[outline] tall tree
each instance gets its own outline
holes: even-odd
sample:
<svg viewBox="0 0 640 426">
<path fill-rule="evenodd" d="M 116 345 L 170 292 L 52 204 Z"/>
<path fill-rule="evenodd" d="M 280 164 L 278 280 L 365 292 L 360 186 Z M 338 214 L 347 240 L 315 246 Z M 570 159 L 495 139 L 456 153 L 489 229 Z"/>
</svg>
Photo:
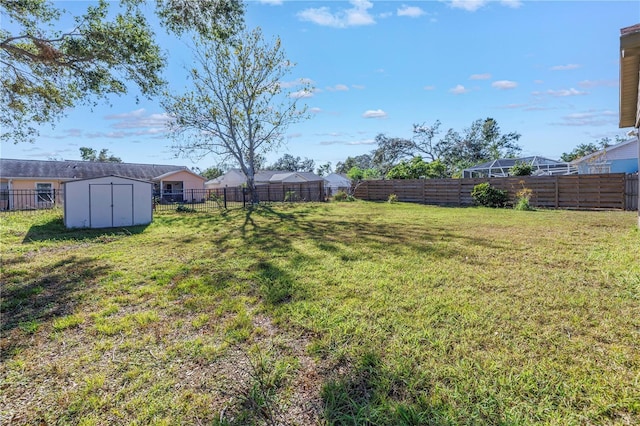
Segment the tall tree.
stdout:
<svg viewBox="0 0 640 426">
<path fill-rule="evenodd" d="M 427 163 L 419 155 L 408 161 L 403 160 L 397 165 L 390 169 L 386 176 L 387 179 L 409 179 L 432 178 L 442 178 L 446 176 L 446 168 L 444 164 L 438 160 Z"/>
<path fill-rule="evenodd" d="M 412 139 L 414 152 L 431 161 L 434 161 L 440 158 L 441 153 L 438 143 L 434 140 L 436 135 L 440 133 L 439 129 L 441 124 L 440 120 L 436 120 L 432 126 L 429 126 L 424 123 L 420 124 L 413 124 L 413 137 Z"/>
<path fill-rule="evenodd" d="M 69 16 L 53 2 L 42 0 L 0 0 L 4 24 L 0 29 L 1 98 L 3 106 L 0 116 L 0 140 L 17 142 L 32 141 L 38 133 L 36 125 L 56 122 L 70 108 L 79 103 L 90 102 L 110 94 L 124 94 L 129 90 L 128 83 L 136 85 L 144 96 L 156 95 L 164 84 L 161 73 L 166 61 L 155 41 L 155 36 L 140 6 L 146 3 L 142 0 L 121 0 L 119 9 L 113 13 L 112 3 L 104 0 L 88 7 L 85 13 L 74 17 Z M 243 12 L 241 0 L 156 0 L 156 11 L 165 27 L 177 34 L 194 31 L 210 39 L 226 38 L 240 26 Z"/>
<path fill-rule="evenodd" d="M 337 173 L 346 174 L 354 167 L 364 170 L 372 168 L 372 156 L 368 154 L 364 154 L 353 157 L 349 156 L 344 162 L 337 162 L 335 172 Z"/>
<path fill-rule="evenodd" d="M 612 141 L 611 138 L 605 137 L 594 143 L 584 143 L 580 144 L 569 153 L 563 153 L 561 156 L 561 160 L 565 162 L 570 162 L 585 156 L 601 150 L 606 148 L 614 144 L 617 144 L 626 141 L 627 139 L 616 134 L 615 141 Z"/>
<path fill-rule="evenodd" d="M 313 172 L 315 164 L 314 160 L 305 157 L 304 161 L 300 156 L 295 157 L 290 154 L 284 154 L 281 158 L 267 168 L 272 170 L 276 170 L 297 172 Z"/>
<path fill-rule="evenodd" d="M 279 38 L 272 43 L 264 42 L 261 30 L 257 29 L 239 34 L 227 44 L 213 43 L 202 40 L 195 47 L 197 66 L 190 71 L 194 87 L 186 94 L 168 96 L 163 103 L 168 113 L 175 118 L 171 127 L 176 142 L 175 149 L 179 154 L 189 156 L 203 156 L 211 154 L 234 160 L 247 178 L 247 187 L 254 203 L 259 202 L 254 179 L 259 157 L 282 144 L 283 134 L 288 125 L 304 118 L 306 107 L 299 109 L 297 105 L 298 96 L 283 93 L 281 82 L 283 77 L 291 71 L 292 64 L 286 59 Z M 311 90 L 302 81 L 304 91 Z"/>
<path fill-rule="evenodd" d="M 447 133 L 436 145 L 439 153 L 439 158 L 447 167 L 450 174 L 454 175 L 460 172 L 464 168 L 494 159 L 515 157 L 522 149 L 517 143 L 521 135 L 515 132 L 502 134 L 496 121 L 491 118 L 477 120 L 461 134 L 451 129 Z"/>
<path fill-rule="evenodd" d="M 332 167 L 331 162 L 327 162 L 327 163 L 321 165 L 317 168 L 316 173 L 320 176 L 326 176 L 332 173 Z"/>
<path fill-rule="evenodd" d="M 110 155 L 108 149 L 101 149 L 99 153 L 94 149 L 87 147 L 80 147 L 81 159 L 84 161 L 96 162 L 100 162 L 123 163 L 122 159 L 113 155 Z"/>
<path fill-rule="evenodd" d="M 399 161 L 413 156 L 416 149 L 414 142 L 406 139 L 394 137 L 388 137 L 383 134 L 378 134 L 375 139 L 378 147 L 372 154 L 372 165 L 380 171 L 382 175 L 386 175 L 388 171 L 396 165 Z"/>
</svg>

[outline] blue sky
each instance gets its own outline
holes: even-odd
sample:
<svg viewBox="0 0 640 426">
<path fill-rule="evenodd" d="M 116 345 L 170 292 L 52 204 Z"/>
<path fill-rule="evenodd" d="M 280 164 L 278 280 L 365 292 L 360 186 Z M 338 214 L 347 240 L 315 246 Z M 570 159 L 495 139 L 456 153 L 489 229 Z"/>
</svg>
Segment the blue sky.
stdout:
<svg viewBox="0 0 640 426">
<path fill-rule="evenodd" d="M 618 129 L 619 29 L 640 23 L 640 2 L 636 1 L 370 1 L 289 1 L 268 0 L 247 2 L 245 19 L 248 27 L 260 26 L 268 39 L 279 35 L 288 58 L 297 64 L 287 80 L 310 79 L 315 91 L 299 101 L 307 104 L 311 119 L 288 127 L 285 146 L 267 157 L 269 163 L 286 153 L 315 160 L 317 165 L 336 162 L 375 150 L 374 137 L 381 132 L 391 137 L 411 137 L 412 124 L 441 121 L 442 135 L 450 128 L 461 131 L 477 119 L 495 118 L 503 132 L 519 132 L 523 155 L 540 155 L 556 159 L 577 145 L 625 134 L 627 129 Z M 79 159 L 79 147 L 106 148 L 127 162 L 186 165 L 205 168 L 219 162 L 214 156 L 198 160 L 176 158 L 164 128 L 167 118 L 158 100 L 137 100 L 135 89 L 128 96 L 112 98 L 92 108 L 78 106 L 54 127 L 44 126 L 36 143 L 3 144 L 1 156 L 7 158 L 44 159 L 52 158 Z M 175 91 L 183 91 L 187 67 L 192 62 L 186 42 L 173 39 L 158 28 L 158 41 L 166 50 L 170 61 L 166 76 Z M 60 3 L 71 9 L 86 7 L 86 3 Z"/>
</svg>

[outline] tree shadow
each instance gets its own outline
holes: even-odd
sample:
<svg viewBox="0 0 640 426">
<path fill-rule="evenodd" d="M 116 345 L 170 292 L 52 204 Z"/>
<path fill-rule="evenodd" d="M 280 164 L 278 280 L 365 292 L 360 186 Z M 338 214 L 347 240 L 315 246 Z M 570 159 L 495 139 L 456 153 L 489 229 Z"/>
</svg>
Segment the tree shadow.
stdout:
<svg viewBox="0 0 640 426">
<path fill-rule="evenodd" d="M 463 258 L 467 255 L 465 246 L 479 246 L 491 249 L 504 249 L 505 245 L 477 234 L 472 236 L 452 233 L 447 229 L 426 226 L 422 223 L 409 224 L 405 223 L 376 222 L 366 219 L 334 220 L 317 217 L 318 211 L 324 206 L 310 205 L 290 211 L 280 211 L 268 206 L 261 205 L 246 211 L 244 222 L 241 227 L 241 233 L 246 245 L 254 245 L 266 252 L 290 252 L 296 239 L 291 238 L 291 234 L 302 234 L 316 245 L 322 251 L 339 257 L 344 260 L 354 260 L 357 255 L 344 248 L 352 242 L 364 243 L 380 254 L 401 256 L 411 251 L 420 253 L 435 258 Z M 279 227 L 283 224 L 290 228 L 290 232 L 281 232 Z M 277 220 L 258 222 L 254 217 Z M 305 218 L 312 213 L 317 213 L 312 221 Z M 450 242 L 455 241 L 459 244 L 439 244 L 444 240 Z"/>
<path fill-rule="evenodd" d="M 117 235 L 133 235 L 143 233 L 149 225 L 140 225 L 127 227 L 107 228 L 94 229 L 90 228 L 66 228 L 62 218 L 57 218 L 43 224 L 31 225 L 22 242 L 24 244 L 37 241 L 61 241 L 97 239 L 101 237 Z"/>
<path fill-rule="evenodd" d="M 438 407 L 430 406 L 423 401 L 419 402 L 413 402 L 404 395 L 395 395 L 393 382 L 398 380 L 385 367 L 383 361 L 377 353 L 372 351 L 365 351 L 356 362 L 342 368 L 338 374 L 324 383 L 321 392 L 325 422 L 331 425 L 429 425 L 438 426 L 453 425 L 446 413 L 448 407 L 444 406 Z M 407 387 L 402 382 L 400 386 Z"/>
<path fill-rule="evenodd" d="M 87 292 L 91 283 L 108 272 L 109 268 L 103 265 L 96 265 L 94 260 L 87 258 L 79 258 L 73 255 L 52 265 L 36 269 L 29 272 L 27 277 L 16 277 L 15 282 L 11 283 L 11 270 L 3 276 L 2 303 L 2 315 L 0 319 L 0 327 L 3 336 L 2 349 L 0 359 L 5 360 L 12 352 L 12 348 L 19 346 L 24 339 L 12 334 L 17 328 L 26 324 L 33 324 L 38 325 L 58 317 L 72 314 L 81 299 L 80 293 Z"/>
</svg>

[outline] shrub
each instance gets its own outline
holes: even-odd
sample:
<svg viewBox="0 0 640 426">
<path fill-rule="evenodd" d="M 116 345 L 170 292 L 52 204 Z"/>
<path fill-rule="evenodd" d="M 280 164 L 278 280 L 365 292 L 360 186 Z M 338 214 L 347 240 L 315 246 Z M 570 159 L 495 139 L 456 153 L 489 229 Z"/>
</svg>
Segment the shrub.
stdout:
<svg viewBox="0 0 640 426">
<path fill-rule="evenodd" d="M 514 166 L 510 168 L 510 174 L 513 176 L 528 176 L 532 175 L 533 171 L 533 167 L 529 164 L 524 163 L 520 162 L 516 162 Z"/>
<path fill-rule="evenodd" d="M 398 202 L 398 196 L 395 194 L 390 194 L 388 198 L 388 202 L 392 204 Z"/>
<path fill-rule="evenodd" d="M 335 201 L 355 201 L 355 197 L 346 193 L 346 192 L 341 190 L 339 191 L 338 191 L 334 194 L 333 199 Z"/>
<path fill-rule="evenodd" d="M 284 202 L 292 202 L 298 200 L 298 197 L 296 191 L 290 190 L 285 192 Z"/>
<path fill-rule="evenodd" d="M 196 209 L 189 207 L 186 206 L 182 204 L 181 204 L 177 206 L 176 211 L 176 212 L 187 213 L 192 213 L 196 212 Z"/>
<path fill-rule="evenodd" d="M 506 191 L 493 187 L 488 183 L 482 183 L 475 186 L 471 194 L 475 205 L 490 207 L 504 207 L 508 200 L 508 195 Z"/>
<path fill-rule="evenodd" d="M 527 211 L 534 210 L 530 203 L 530 199 L 532 194 L 532 190 L 524 186 L 524 182 L 521 180 L 522 189 L 516 193 L 517 199 L 514 209 L 522 211 Z"/>
</svg>

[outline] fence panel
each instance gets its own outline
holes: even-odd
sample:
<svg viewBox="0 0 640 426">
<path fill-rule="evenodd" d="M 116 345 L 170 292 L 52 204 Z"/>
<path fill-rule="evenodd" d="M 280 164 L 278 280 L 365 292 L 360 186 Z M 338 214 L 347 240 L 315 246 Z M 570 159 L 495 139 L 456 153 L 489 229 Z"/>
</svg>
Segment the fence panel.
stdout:
<svg viewBox="0 0 640 426">
<path fill-rule="evenodd" d="M 62 190 L 54 189 L 21 189 L 17 190 L 11 189 L 4 189 L 0 191 L 0 211 L 32 211 L 46 209 L 50 209 L 63 206 L 64 197 Z"/>
<path fill-rule="evenodd" d="M 637 181 L 622 174 L 602 174 L 598 175 L 534 176 L 492 178 L 393 180 L 361 181 L 354 189 L 354 196 L 361 199 L 376 201 L 387 200 L 390 194 L 396 194 L 400 201 L 415 202 L 428 204 L 466 206 L 473 205 L 471 194 L 475 186 L 486 181 L 495 187 L 507 191 L 510 200 L 515 200 L 519 191 L 525 188 L 533 190 L 530 202 L 533 206 L 547 208 L 632 210 L 637 208 Z"/>
<path fill-rule="evenodd" d="M 638 173 L 634 174 L 627 174 L 625 182 L 625 206 L 626 210 L 638 210 L 639 196 L 639 188 Z"/>
</svg>

